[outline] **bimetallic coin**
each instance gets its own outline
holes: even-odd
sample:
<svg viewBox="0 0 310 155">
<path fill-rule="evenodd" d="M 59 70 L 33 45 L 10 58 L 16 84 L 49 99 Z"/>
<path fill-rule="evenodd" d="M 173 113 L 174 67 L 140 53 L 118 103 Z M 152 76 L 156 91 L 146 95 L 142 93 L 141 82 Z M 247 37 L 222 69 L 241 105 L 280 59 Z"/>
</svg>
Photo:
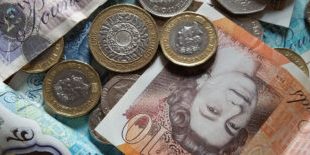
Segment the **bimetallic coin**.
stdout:
<svg viewBox="0 0 310 155">
<path fill-rule="evenodd" d="M 28 73 L 38 73 L 43 72 L 49 69 L 57 63 L 59 62 L 63 55 L 64 47 L 64 42 L 63 38 L 59 40 L 56 43 L 50 47 L 24 67 L 23 66 L 23 71 L 27 72 Z"/>
<path fill-rule="evenodd" d="M 97 108 L 90 114 L 88 123 L 89 125 L 89 131 L 93 138 L 94 138 L 98 141 L 104 144 L 109 144 L 109 142 L 104 138 L 98 134 L 95 130 L 95 129 L 98 125 L 104 118 L 106 115 L 102 112 L 100 108 Z"/>
<path fill-rule="evenodd" d="M 100 103 L 101 109 L 106 116 L 110 110 L 115 106 L 122 97 L 128 90 L 136 81 L 139 77 L 139 75 L 135 74 L 131 75 L 127 75 L 117 76 L 114 77 L 106 83 L 102 90 L 101 101 L 101 105 Z"/>
<path fill-rule="evenodd" d="M 309 1 L 306 7 L 305 13 L 306 15 L 305 14 L 306 20 L 308 23 L 309 26 L 310 24 L 310 1 Z"/>
<path fill-rule="evenodd" d="M 170 19 L 164 26 L 160 41 L 160 44 L 164 54 L 169 60 L 178 65 L 190 67 L 199 65 L 205 62 L 214 55 L 218 45 L 218 39 L 216 30 L 212 23 L 205 17 L 201 15 L 191 12 L 186 12 L 178 15 Z"/>
<path fill-rule="evenodd" d="M 250 14 L 259 12 L 264 10 L 266 6 L 266 3 L 262 0 L 217 0 L 219 4 L 220 4 L 227 10 L 232 13 L 237 15 L 244 14 Z"/>
<path fill-rule="evenodd" d="M 158 45 L 158 36 L 156 24 L 154 20 L 147 12 L 140 8 L 132 5 L 115 5 L 101 12 L 95 19 L 91 27 L 89 37 L 89 42 L 91 51 L 95 59 L 103 66 L 110 70 L 117 72 L 131 72 L 140 69 L 146 65 L 152 60 L 156 53 Z"/>
<path fill-rule="evenodd" d="M 233 18 L 229 18 L 231 19 L 240 26 L 244 28 L 247 31 L 258 38 L 262 38 L 263 34 L 263 28 L 259 21 L 253 18 L 249 17 L 231 17 Z"/>
<path fill-rule="evenodd" d="M 99 76 L 95 70 L 89 65 L 78 61 L 64 61 L 51 68 L 45 77 L 43 87 L 43 93 L 47 106 L 51 109 L 56 113 L 63 116 L 70 117 L 76 117 L 81 116 L 86 114 L 97 104 L 101 94 L 101 85 Z"/>
<path fill-rule="evenodd" d="M 309 75 L 309 71 L 306 63 L 302 57 L 292 50 L 291 49 L 283 48 L 275 48 L 277 51 L 286 57 L 305 73 L 308 77 Z"/>
<path fill-rule="evenodd" d="M 156 16 L 163 17 L 172 17 L 184 11 L 191 5 L 192 1 L 193 0 L 139 0 L 139 2 L 145 10 Z"/>
</svg>

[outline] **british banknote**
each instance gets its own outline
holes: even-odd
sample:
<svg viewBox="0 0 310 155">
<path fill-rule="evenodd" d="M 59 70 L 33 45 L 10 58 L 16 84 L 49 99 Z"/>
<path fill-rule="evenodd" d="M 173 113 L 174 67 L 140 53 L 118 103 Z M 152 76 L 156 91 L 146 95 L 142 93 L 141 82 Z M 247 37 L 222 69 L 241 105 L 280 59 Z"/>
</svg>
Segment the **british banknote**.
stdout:
<svg viewBox="0 0 310 155">
<path fill-rule="evenodd" d="M 263 41 L 269 45 L 271 47 L 275 48 L 280 47 L 289 48 L 301 55 L 309 51 L 310 49 L 310 37 L 309 26 L 306 21 L 305 12 L 306 7 L 308 2 L 308 0 L 295 0 L 295 2 L 293 14 L 290 24 L 289 28 L 286 28 L 273 25 L 269 24 L 263 23 L 264 28 L 264 32 Z M 287 17 L 282 17 L 285 18 Z"/>
<path fill-rule="evenodd" d="M 46 135 L 51 136 L 57 139 L 66 147 L 67 147 L 71 154 L 102 154 L 97 148 L 86 136 L 76 132 L 71 128 L 63 124 L 51 116 L 43 110 L 36 105 L 35 105 L 24 96 L 15 91 L 8 86 L 1 82 L 0 83 L 0 104 L 1 108 L 5 108 L 12 113 L 19 116 L 35 121 L 41 128 L 42 134 Z M 31 136 L 31 132 L 30 134 L 22 133 L 17 133 L 23 131 L 18 130 L 15 135 L 20 138 L 26 137 L 28 140 Z M 2 120 L 10 119 L 10 115 L 3 115 L 1 114 Z M 11 120 L 13 124 L 17 125 L 21 125 L 24 123 L 19 123 L 18 120 Z M 24 127 L 28 129 L 27 131 L 36 130 L 36 128 L 32 128 L 26 125 L 20 127 Z M 1 132 L 0 137 L 7 137 L 12 135 L 6 135 L 6 132 Z M 2 140 L 0 146 L 5 146 L 9 144 L 1 144 L 6 142 Z M 20 148 L 14 148 L 10 151 L 16 151 L 20 150 Z M 8 150 L 3 148 L 1 149 Z"/>
<path fill-rule="evenodd" d="M 41 128 L 35 121 L 21 117 L 11 112 L 2 106 L 0 106 L 0 133 L 1 131 L 0 138 L 0 154 L 4 155 L 13 154 L 23 154 L 30 153 L 34 154 L 43 153 L 49 153 L 54 155 L 71 154 L 69 150 L 65 145 L 55 138 L 51 136 L 42 134 Z M 14 123 L 18 121 L 20 123 Z"/>
<path fill-rule="evenodd" d="M 309 94 L 310 86 L 305 75 L 301 72 L 290 74 L 283 66 L 289 63 L 287 59 L 207 5 L 203 5 L 197 12 L 207 16 L 218 29 L 219 45 L 215 59 L 195 72 L 166 63 L 165 59 L 158 58 L 154 63 L 137 81 L 97 127 L 96 131 L 126 154 L 193 154 L 197 155 L 216 154 L 292 154 L 309 154 L 308 146 L 309 142 L 297 137 L 309 136 L 308 132 L 309 127 L 308 122 L 310 116 L 309 107 Z"/>
<path fill-rule="evenodd" d="M 43 51 L 49 47 L 53 43 L 65 34 L 79 22 L 87 17 L 99 6 L 106 2 L 106 0 L 4 0 L 0 2 L 0 80 L 3 81 L 22 67 L 28 62 L 39 55 Z"/>
</svg>

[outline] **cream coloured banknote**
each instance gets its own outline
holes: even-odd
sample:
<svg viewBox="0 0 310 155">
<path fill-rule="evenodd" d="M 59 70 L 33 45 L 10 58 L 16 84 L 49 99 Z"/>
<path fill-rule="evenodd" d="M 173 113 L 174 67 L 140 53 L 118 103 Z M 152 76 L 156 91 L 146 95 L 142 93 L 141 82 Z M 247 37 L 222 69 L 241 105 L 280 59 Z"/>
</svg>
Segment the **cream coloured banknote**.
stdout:
<svg viewBox="0 0 310 155">
<path fill-rule="evenodd" d="M 3 81 L 14 73 L 46 49 L 53 43 L 65 34 L 79 22 L 87 17 L 99 6 L 106 2 L 108 0 L 1 0 L 0 3 L 0 80 Z"/>
<path fill-rule="evenodd" d="M 193 154 L 197 155 L 218 154 L 292 154 L 310 154 L 310 150 L 306 149 L 310 142 L 304 139 L 310 136 L 310 122 L 309 82 L 302 72 L 290 72 L 282 66 L 287 66 L 290 62 L 284 57 L 244 30 L 220 14 L 211 7 L 205 5 L 198 12 L 207 16 L 217 27 L 219 39 L 219 46 L 214 60 L 195 71 L 177 67 L 167 63 L 164 59 L 158 58 L 150 68 L 145 72 L 97 127 L 96 131 L 120 149 L 123 153 L 132 155 L 139 154 Z"/>
</svg>

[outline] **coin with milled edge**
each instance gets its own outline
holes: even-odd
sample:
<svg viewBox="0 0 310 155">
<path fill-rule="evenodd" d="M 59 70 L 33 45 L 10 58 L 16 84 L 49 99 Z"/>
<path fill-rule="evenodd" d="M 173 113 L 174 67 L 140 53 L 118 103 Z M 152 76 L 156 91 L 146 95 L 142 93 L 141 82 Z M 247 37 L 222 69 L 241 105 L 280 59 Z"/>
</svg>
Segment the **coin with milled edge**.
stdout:
<svg viewBox="0 0 310 155">
<path fill-rule="evenodd" d="M 260 12 L 264 10 L 266 6 L 266 2 L 265 2 L 261 0 L 217 0 L 219 4 L 220 4 L 227 10 L 232 13 L 237 15 L 237 14 L 241 15 L 242 14 L 250 14 Z"/>
<path fill-rule="evenodd" d="M 244 28 L 247 31 L 253 35 L 259 38 L 262 38 L 263 34 L 263 28 L 259 21 L 253 18 L 249 17 L 231 17 L 233 18 L 229 18 L 231 19 L 235 22 L 240 26 Z"/>
<path fill-rule="evenodd" d="M 139 0 L 139 2 L 143 8 L 152 14 L 156 16 L 163 17 L 172 17 L 184 11 L 192 4 L 192 0 Z"/>
<path fill-rule="evenodd" d="M 302 57 L 292 50 L 291 49 L 283 48 L 275 48 L 277 51 L 286 57 L 292 62 L 299 68 L 308 76 L 309 76 L 309 71 L 306 63 Z"/>
<path fill-rule="evenodd" d="M 112 71 L 124 73 L 134 71 L 140 69 L 148 64 L 152 60 L 156 53 L 158 46 L 158 33 L 156 24 L 153 18 L 144 10 L 138 7 L 131 5 L 116 5 L 106 9 L 97 15 L 91 27 L 89 37 L 89 42 L 91 51 L 95 59 L 104 67 Z"/>
<path fill-rule="evenodd" d="M 89 127 L 89 131 L 93 138 L 100 142 L 104 144 L 109 144 L 109 142 L 104 138 L 98 134 L 95 130 L 95 129 L 98 125 L 104 118 L 106 115 L 102 112 L 100 108 L 96 108 L 93 112 L 90 113 L 92 114 L 90 114 L 88 123 Z"/>
<path fill-rule="evenodd" d="M 110 110 L 115 106 L 122 97 L 128 90 L 136 81 L 139 77 L 141 75 L 133 74 L 131 75 L 124 75 L 116 76 L 114 77 L 105 84 L 102 90 L 101 101 L 100 106 L 102 111 L 106 116 Z"/>
<path fill-rule="evenodd" d="M 98 102 L 100 98 L 101 94 L 101 85 L 99 76 L 97 72 L 89 65 L 82 62 L 76 61 L 65 61 L 56 65 L 48 71 L 45 77 L 43 87 L 43 95 L 47 106 L 57 114 L 68 117 L 76 117 L 84 115 L 88 113 Z"/>
<path fill-rule="evenodd" d="M 23 68 L 22 70 L 28 73 L 38 73 L 46 71 L 59 62 L 63 55 L 64 47 L 64 40 L 63 38 L 59 40 L 54 44 L 46 50 L 24 67 Z"/>
<path fill-rule="evenodd" d="M 186 12 L 178 15 L 169 19 L 165 25 L 164 25 L 160 41 L 160 44 L 164 54 L 169 60 L 178 65 L 189 67 L 196 66 L 202 64 L 212 57 L 215 53 L 218 45 L 218 39 L 216 30 L 212 23 L 205 17 L 199 14 L 191 12 Z"/>
<path fill-rule="evenodd" d="M 309 1 L 306 7 L 305 12 L 306 15 L 305 16 L 309 26 L 310 24 L 310 1 Z"/>
</svg>

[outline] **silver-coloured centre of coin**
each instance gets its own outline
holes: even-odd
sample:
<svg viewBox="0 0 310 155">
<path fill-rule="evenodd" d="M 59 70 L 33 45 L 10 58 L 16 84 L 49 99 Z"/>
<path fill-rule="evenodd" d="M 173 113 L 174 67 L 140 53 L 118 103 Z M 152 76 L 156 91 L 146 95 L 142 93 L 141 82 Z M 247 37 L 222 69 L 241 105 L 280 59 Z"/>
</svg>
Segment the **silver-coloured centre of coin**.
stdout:
<svg viewBox="0 0 310 155">
<path fill-rule="evenodd" d="M 264 10 L 266 6 L 266 4 L 264 1 L 260 0 L 217 0 L 222 6 L 232 13 L 237 14 L 249 14 L 259 12 Z"/>
<path fill-rule="evenodd" d="M 170 36 L 170 45 L 173 49 L 176 52 L 180 54 L 187 55 L 196 55 L 201 53 L 207 47 L 208 41 L 207 33 L 206 31 L 200 23 L 196 22 L 185 22 L 178 25 L 171 31 Z"/>
<path fill-rule="evenodd" d="M 191 4 L 192 2 L 192 0 L 139 0 L 140 3 L 146 10 L 155 15 L 163 17 L 171 17 L 186 10 Z"/>
<path fill-rule="evenodd" d="M 100 38 L 101 42 L 99 44 L 103 50 L 104 54 L 110 59 L 117 62 L 132 62 L 142 57 L 146 50 L 148 46 L 149 42 L 149 37 L 148 30 L 143 20 L 142 20 L 137 16 L 133 14 L 129 13 L 119 13 L 109 17 L 106 21 L 102 26 L 100 32 Z"/>
<path fill-rule="evenodd" d="M 62 104 L 69 107 L 75 107 L 80 105 L 86 102 L 89 98 L 90 94 L 91 86 L 89 82 L 84 74 L 77 70 L 66 70 L 56 75 L 55 79 L 53 82 L 53 92 L 56 99 Z"/>
</svg>

